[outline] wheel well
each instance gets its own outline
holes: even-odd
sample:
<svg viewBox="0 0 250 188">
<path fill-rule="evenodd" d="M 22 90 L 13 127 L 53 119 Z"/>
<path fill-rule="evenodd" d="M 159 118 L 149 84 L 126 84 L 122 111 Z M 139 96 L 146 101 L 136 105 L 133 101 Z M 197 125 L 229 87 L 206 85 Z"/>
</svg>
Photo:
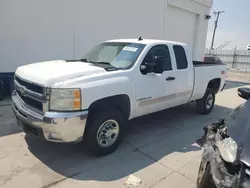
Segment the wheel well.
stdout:
<svg viewBox="0 0 250 188">
<path fill-rule="evenodd" d="M 130 100 L 128 96 L 126 95 L 115 95 L 117 96 L 113 96 L 101 99 L 94 102 L 90 105 L 89 110 L 90 113 L 93 112 L 99 111 L 107 108 L 112 107 L 116 109 L 121 112 L 125 119 L 128 119 L 130 115 L 130 111 L 131 107 L 130 104 Z"/>
<path fill-rule="evenodd" d="M 98 112 L 106 109 L 112 107 L 118 110 L 123 116 L 126 120 L 128 120 L 130 115 L 130 100 L 128 96 L 126 95 L 118 95 L 109 97 L 101 99 L 100 99 L 92 103 L 89 108 L 89 115 L 87 120 L 87 124 L 85 130 L 85 132 L 83 136 L 85 137 L 88 133 L 91 123 L 92 122 L 94 118 L 96 113 L 98 113 Z"/>
<path fill-rule="evenodd" d="M 221 83 L 221 79 L 219 78 L 215 78 L 217 79 L 210 80 L 210 82 L 209 82 L 207 87 L 208 89 L 212 89 L 215 93 L 218 93 Z"/>
</svg>

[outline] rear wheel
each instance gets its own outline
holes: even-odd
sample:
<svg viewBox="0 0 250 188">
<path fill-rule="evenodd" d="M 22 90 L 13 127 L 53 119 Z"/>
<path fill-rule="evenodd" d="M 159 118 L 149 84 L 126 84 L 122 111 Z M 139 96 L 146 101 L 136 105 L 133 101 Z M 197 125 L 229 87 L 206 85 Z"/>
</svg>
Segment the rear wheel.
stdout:
<svg viewBox="0 0 250 188">
<path fill-rule="evenodd" d="M 124 119 L 120 112 L 115 109 L 111 108 L 112 109 L 106 109 L 105 111 L 101 111 L 94 114 L 94 116 L 90 117 L 90 120 L 88 126 L 88 131 L 86 137 L 86 142 L 88 150 L 93 154 L 97 156 L 103 156 L 109 154 L 113 152 L 117 149 L 121 142 L 123 138 L 124 132 Z"/>
<path fill-rule="evenodd" d="M 201 162 L 200 165 L 198 174 L 197 183 L 197 188 L 216 188 L 215 183 L 214 185 L 213 179 L 211 173 L 211 167 L 209 163 L 205 163 Z"/>
<path fill-rule="evenodd" d="M 203 114 L 209 114 L 212 110 L 214 106 L 215 100 L 215 94 L 213 90 L 209 89 L 208 88 L 204 96 L 200 99 L 196 101 L 196 108 L 198 113 Z"/>
</svg>

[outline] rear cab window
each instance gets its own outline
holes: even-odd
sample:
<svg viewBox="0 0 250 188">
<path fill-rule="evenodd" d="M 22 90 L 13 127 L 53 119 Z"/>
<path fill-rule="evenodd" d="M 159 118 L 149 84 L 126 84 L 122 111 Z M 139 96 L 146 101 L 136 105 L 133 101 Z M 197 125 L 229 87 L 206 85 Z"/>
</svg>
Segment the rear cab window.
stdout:
<svg viewBox="0 0 250 188">
<path fill-rule="evenodd" d="M 175 56 L 177 67 L 178 70 L 187 69 L 188 67 L 188 63 L 186 55 L 186 53 L 183 47 L 179 45 L 174 45 L 173 48 Z"/>
</svg>

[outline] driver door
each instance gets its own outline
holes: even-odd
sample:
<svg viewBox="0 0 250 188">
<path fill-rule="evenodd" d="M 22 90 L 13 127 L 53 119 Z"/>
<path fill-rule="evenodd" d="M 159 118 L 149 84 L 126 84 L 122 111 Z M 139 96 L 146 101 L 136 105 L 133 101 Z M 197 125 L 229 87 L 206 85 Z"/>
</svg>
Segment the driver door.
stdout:
<svg viewBox="0 0 250 188">
<path fill-rule="evenodd" d="M 136 88 L 135 86 L 136 92 L 136 115 L 139 116 L 159 111 L 167 108 L 172 106 L 173 101 L 175 94 L 175 88 L 174 81 L 170 82 L 166 80 L 169 77 L 171 77 L 172 71 L 172 64 L 168 46 L 166 45 L 156 45 L 149 50 L 142 63 L 142 65 L 149 64 L 153 65 L 155 57 L 159 56 L 164 57 L 164 72 L 161 74 L 157 74 L 153 72 L 148 73 L 144 74 L 138 70 L 139 72 L 137 75 L 136 84 Z"/>
</svg>

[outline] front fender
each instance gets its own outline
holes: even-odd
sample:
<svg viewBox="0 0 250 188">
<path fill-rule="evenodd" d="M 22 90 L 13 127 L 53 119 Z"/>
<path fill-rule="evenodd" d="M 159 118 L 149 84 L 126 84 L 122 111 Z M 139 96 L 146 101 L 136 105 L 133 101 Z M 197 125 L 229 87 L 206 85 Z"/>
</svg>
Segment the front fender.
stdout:
<svg viewBox="0 0 250 188">
<path fill-rule="evenodd" d="M 131 102 L 133 98 L 133 93 L 132 84 L 128 78 L 126 77 L 115 77 L 113 78 L 108 78 L 96 81 L 88 82 L 89 83 L 84 83 L 81 88 L 82 92 L 82 100 L 83 98 L 82 107 L 84 109 L 88 109 L 92 103 L 98 100 L 108 97 L 119 95 L 127 95 L 129 98 Z"/>
</svg>

